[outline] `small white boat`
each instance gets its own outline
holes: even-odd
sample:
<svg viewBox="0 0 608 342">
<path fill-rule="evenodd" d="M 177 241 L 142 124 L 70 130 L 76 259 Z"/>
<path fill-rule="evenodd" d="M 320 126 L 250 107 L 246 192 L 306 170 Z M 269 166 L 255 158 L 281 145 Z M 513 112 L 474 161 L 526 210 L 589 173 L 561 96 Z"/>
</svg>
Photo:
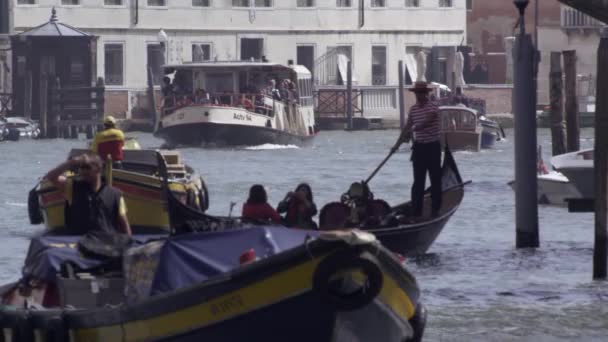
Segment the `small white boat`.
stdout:
<svg viewBox="0 0 608 342">
<path fill-rule="evenodd" d="M 539 204 L 554 205 L 567 205 L 566 199 L 581 198 L 581 195 L 573 184 L 562 174 L 559 172 L 553 171 L 546 174 L 538 175 L 537 181 L 538 187 L 537 195 Z M 515 191 L 515 180 L 508 183 Z"/>
<path fill-rule="evenodd" d="M 566 206 L 567 204 L 566 199 L 582 198 L 581 194 L 570 180 L 563 174 L 557 171 L 553 171 L 549 172 L 545 166 L 542 157 L 541 149 L 540 146 L 538 150 L 537 181 L 537 185 L 538 189 L 537 194 L 539 204 L 556 205 Z M 515 180 L 508 183 L 515 191 Z"/>
<path fill-rule="evenodd" d="M 595 195 L 594 192 L 594 149 L 587 149 L 556 156 L 551 159 L 551 163 L 555 169 L 567 177 L 572 184 L 580 194 L 582 198 L 589 199 L 593 199 Z"/>
</svg>

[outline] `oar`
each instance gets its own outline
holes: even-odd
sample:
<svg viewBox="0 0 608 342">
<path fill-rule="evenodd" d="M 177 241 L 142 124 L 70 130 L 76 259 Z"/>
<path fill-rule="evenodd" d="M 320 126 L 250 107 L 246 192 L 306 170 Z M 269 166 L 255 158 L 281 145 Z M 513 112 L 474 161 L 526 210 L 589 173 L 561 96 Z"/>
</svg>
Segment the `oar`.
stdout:
<svg viewBox="0 0 608 342">
<path fill-rule="evenodd" d="M 370 182 L 371 180 L 384 165 L 397 150 L 391 150 L 390 152 L 378 166 L 372 173 L 364 182 L 366 184 Z"/>
</svg>

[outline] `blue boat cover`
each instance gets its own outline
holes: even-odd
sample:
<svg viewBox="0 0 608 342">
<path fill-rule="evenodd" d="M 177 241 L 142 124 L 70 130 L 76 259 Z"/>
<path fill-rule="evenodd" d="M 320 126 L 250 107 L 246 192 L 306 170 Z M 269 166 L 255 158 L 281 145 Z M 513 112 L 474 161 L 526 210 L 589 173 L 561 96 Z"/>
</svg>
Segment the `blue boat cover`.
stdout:
<svg viewBox="0 0 608 342">
<path fill-rule="evenodd" d="M 62 264 L 68 261 L 80 268 L 89 268 L 101 265 L 104 261 L 95 259 L 88 259 L 81 256 L 76 246 L 81 236 L 40 236 L 31 240 L 24 266 L 22 270 L 22 274 L 24 278 L 31 278 L 54 282 Z M 163 237 L 163 235 L 139 235 L 132 238 L 138 243 L 143 243 L 150 240 Z"/>
<path fill-rule="evenodd" d="M 267 227 L 257 226 L 249 229 L 242 229 L 218 232 L 186 234 L 168 239 L 162 248 L 151 289 L 151 295 L 168 292 L 197 284 L 211 277 L 228 272 L 240 266 L 239 257 L 251 248 L 255 251 L 257 258 L 262 259 L 296 247 L 305 243 L 307 239 L 318 236 L 320 232 L 279 227 Z"/>
</svg>

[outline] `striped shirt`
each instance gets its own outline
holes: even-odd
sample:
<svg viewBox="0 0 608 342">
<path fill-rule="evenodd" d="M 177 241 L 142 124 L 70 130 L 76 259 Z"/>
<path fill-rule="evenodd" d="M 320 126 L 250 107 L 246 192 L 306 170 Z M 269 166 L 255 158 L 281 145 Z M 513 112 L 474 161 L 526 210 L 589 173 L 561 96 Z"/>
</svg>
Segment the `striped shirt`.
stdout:
<svg viewBox="0 0 608 342">
<path fill-rule="evenodd" d="M 438 113 L 439 107 L 430 101 L 422 105 L 417 103 L 411 107 L 409 114 L 409 118 L 411 121 L 414 128 L 414 141 L 420 143 L 428 143 L 438 141 L 440 140 L 441 133 L 440 122 Z M 429 125 L 423 128 L 419 128 L 428 118 L 431 114 L 434 117 Z"/>
</svg>

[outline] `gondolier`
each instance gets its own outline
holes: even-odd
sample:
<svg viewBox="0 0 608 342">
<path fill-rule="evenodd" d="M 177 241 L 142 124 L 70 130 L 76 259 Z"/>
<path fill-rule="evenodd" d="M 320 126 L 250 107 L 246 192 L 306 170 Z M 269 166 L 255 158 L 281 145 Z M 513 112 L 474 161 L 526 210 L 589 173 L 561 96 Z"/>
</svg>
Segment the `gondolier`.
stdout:
<svg viewBox="0 0 608 342">
<path fill-rule="evenodd" d="M 408 120 L 392 150 L 394 152 L 405 142 L 409 142 L 413 135 L 413 143 L 411 159 L 413 164 L 414 178 L 411 193 L 413 212 L 413 216 L 422 216 L 426 174 L 428 170 L 431 183 L 432 217 L 438 216 L 440 211 L 442 198 L 441 179 L 441 130 L 438 112 L 439 108 L 429 100 L 429 92 L 433 89 L 428 87 L 427 82 L 416 82 L 413 88 L 408 89 L 416 94 L 417 103 L 410 108 Z"/>
</svg>

